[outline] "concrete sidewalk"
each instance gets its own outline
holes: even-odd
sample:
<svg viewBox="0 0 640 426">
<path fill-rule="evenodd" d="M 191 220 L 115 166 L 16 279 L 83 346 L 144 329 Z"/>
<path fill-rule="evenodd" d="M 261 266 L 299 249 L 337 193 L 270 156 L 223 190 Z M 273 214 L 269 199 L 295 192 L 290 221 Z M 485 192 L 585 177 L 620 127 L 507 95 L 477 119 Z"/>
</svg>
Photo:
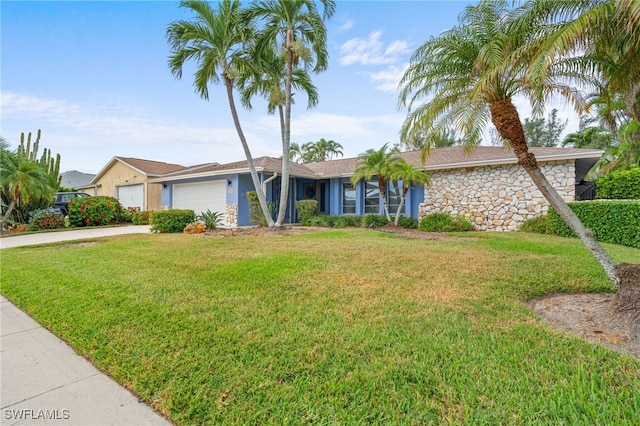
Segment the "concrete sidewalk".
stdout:
<svg viewBox="0 0 640 426">
<path fill-rule="evenodd" d="M 170 423 L 110 378 L 100 372 L 89 362 L 77 354 L 61 340 L 45 329 L 3 297 L 0 297 L 0 364 L 1 380 L 0 403 L 0 424 L 6 425 L 172 425 Z M 1 239 L 2 248 L 69 240 L 73 240 L 131 233 L 149 232 L 148 227 L 122 227 L 17 236 Z"/>
</svg>

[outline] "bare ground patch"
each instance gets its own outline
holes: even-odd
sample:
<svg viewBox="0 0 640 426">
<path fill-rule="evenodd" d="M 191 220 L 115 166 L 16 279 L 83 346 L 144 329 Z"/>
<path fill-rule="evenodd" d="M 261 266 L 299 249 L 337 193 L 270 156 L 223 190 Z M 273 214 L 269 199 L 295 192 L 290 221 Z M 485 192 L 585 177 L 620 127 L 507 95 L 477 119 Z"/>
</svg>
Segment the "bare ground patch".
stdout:
<svg viewBox="0 0 640 426">
<path fill-rule="evenodd" d="M 558 328 L 582 337 L 589 341 L 601 344 L 620 352 L 627 352 L 640 359 L 640 265 L 624 264 L 617 266 L 617 274 L 621 281 L 619 291 L 615 294 L 555 294 L 529 301 L 529 305 L 533 312 L 545 319 L 552 325 Z"/>
</svg>

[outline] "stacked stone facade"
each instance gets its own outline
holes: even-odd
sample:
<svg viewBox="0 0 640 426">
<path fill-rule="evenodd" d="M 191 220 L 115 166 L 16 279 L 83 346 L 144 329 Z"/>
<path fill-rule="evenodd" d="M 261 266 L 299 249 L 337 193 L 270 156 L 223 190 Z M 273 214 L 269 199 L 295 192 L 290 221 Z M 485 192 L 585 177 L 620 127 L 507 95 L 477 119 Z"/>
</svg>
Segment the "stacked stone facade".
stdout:
<svg viewBox="0 0 640 426">
<path fill-rule="evenodd" d="M 225 217 L 225 226 L 230 228 L 234 228 L 238 226 L 238 203 L 228 204 L 230 203 L 226 204 Z"/>
<path fill-rule="evenodd" d="M 477 230 L 514 231 L 526 220 L 539 216 L 547 211 L 548 203 L 537 189 L 524 169 L 517 165 L 496 165 L 453 169 L 430 172 L 431 186 L 425 186 L 425 201 L 419 207 L 419 217 L 435 213 L 446 213 L 452 215 L 464 215 L 472 222 Z M 549 162 L 540 165 L 545 176 L 566 202 L 573 201 L 575 193 L 575 168 L 573 162 Z"/>
</svg>

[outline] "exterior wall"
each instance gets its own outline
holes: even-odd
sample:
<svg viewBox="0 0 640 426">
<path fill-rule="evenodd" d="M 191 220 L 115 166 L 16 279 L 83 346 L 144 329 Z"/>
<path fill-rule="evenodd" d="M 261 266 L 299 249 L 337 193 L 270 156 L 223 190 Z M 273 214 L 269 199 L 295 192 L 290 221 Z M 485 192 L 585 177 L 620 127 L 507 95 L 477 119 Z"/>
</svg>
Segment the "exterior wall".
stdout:
<svg viewBox="0 0 640 426">
<path fill-rule="evenodd" d="M 160 210 L 162 207 L 162 184 L 150 184 L 146 182 L 147 176 L 116 160 L 111 167 L 106 170 L 95 184 L 95 191 L 87 192 L 93 195 L 116 197 L 116 187 L 121 186 L 139 184 L 143 184 L 143 188 L 144 210 L 148 211 L 155 210 Z"/>
<path fill-rule="evenodd" d="M 547 211 L 548 203 L 537 189 L 523 168 L 518 165 L 505 165 L 455 169 L 430 172 L 431 186 L 424 186 L 424 202 L 419 205 L 419 216 L 437 213 L 447 213 L 453 215 L 466 215 L 478 230 L 515 231 L 525 220 L 539 216 Z M 574 161 L 569 162 L 551 162 L 540 164 L 543 173 L 565 201 L 573 201 L 575 193 L 575 172 Z"/>
</svg>

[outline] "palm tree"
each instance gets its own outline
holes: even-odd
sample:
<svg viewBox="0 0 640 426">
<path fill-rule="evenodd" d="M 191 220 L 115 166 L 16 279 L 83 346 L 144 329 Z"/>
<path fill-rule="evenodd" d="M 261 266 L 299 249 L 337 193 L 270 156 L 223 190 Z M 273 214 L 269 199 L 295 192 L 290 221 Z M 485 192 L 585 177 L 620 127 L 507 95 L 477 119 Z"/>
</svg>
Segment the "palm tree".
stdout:
<svg viewBox="0 0 640 426">
<path fill-rule="evenodd" d="M 326 37 L 326 28 L 315 2 L 311 0 L 278 0 L 272 1 L 258 0 L 251 5 L 246 13 L 250 20 L 259 19 L 264 20 L 264 27 L 258 35 L 257 52 L 257 58 L 263 57 L 263 52 L 271 52 L 283 50 L 285 56 L 284 119 L 282 123 L 283 134 L 282 141 L 283 145 L 280 205 L 277 219 L 275 225 L 279 227 L 283 223 L 286 213 L 289 188 L 289 159 L 291 122 L 292 86 L 294 70 L 302 60 L 307 68 L 316 73 L 326 70 L 328 63 L 328 57 Z M 335 10 L 335 0 L 321 0 L 324 10 L 324 18 L 330 18 Z"/>
<path fill-rule="evenodd" d="M 0 219 L 0 227 L 4 227 L 10 217 L 13 210 L 17 205 L 31 202 L 32 200 L 42 198 L 51 199 L 56 189 L 50 181 L 47 171 L 38 163 L 22 156 L 14 152 L 10 152 L 6 149 L 6 145 L 3 142 L 0 164 L 0 182 L 4 192 L 8 195 L 9 203 Z"/>
<path fill-rule="evenodd" d="M 391 178 L 395 165 L 399 161 L 399 157 L 393 157 L 393 152 L 387 151 L 388 143 L 378 150 L 370 149 L 360 156 L 354 173 L 351 178 L 351 182 L 355 186 L 360 180 L 371 181 L 374 175 L 377 179 L 380 196 L 388 222 L 392 221 L 387 204 L 386 197 L 386 181 Z"/>
<path fill-rule="evenodd" d="M 547 78 L 538 80 L 531 86 L 530 67 L 540 46 L 553 31 L 557 30 L 557 25 L 549 25 L 533 12 L 537 3 L 527 3 L 513 9 L 507 6 L 507 1 L 486 1 L 466 8 L 459 18 L 460 25 L 431 38 L 416 50 L 412 56 L 410 65 L 401 80 L 400 104 L 409 107 L 409 113 L 401 130 L 401 140 L 413 140 L 413 135 L 424 132 L 428 135 L 453 127 L 464 134 L 463 143 L 469 146 L 478 145 L 483 130 L 491 119 L 501 137 L 507 141 L 514 152 L 518 162 L 527 172 L 538 189 L 601 264 L 612 282 L 618 285 L 614 263 L 548 181 L 540 169 L 535 157 L 529 150 L 520 118 L 512 99 L 518 95 L 528 98 L 535 112 L 541 113 L 546 99 L 554 93 L 562 94 L 580 112 L 585 110 L 586 104 L 580 93 L 567 84 L 570 80 L 563 71 L 570 65 L 574 66 L 572 77 L 580 76 L 575 70 L 575 62 L 570 64 L 562 58 L 554 61 L 552 56 L 546 61 L 557 64 L 547 74 Z M 425 98 L 431 102 L 418 105 Z M 422 153 L 428 153 L 428 147 Z"/>
<path fill-rule="evenodd" d="M 240 72 L 251 68 L 250 47 L 253 41 L 254 29 L 251 24 L 243 20 L 240 0 L 224 0 L 218 4 L 217 9 L 213 9 L 209 3 L 201 0 L 183 0 L 179 5 L 191 10 L 195 15 L 193 21 L 177 21 L 170 24 L 166 32 L 171 51 L 169 66 L 173 75 L 178 79 L 182 78 L 182 74 L 185 63 L 192 60 L 196 62 L 198 67 L 194 75 L 194 85 L 197 93 L 205 100 L 209 100 L 208 83 L 218 84 L 221 79 L 225 87 L 232 117 L 249 166 L 253 184 L 257 193 L 260 206 L 270 227 L 274 226 L 247 141 L 240 123 L 233 94 Z"/>
<path fill-rule="evenodd" d="M 340 144 L 332 140 L 327 140 L 322 138 L 314 143 L 313 146 L 315 152 L 314 161 L 319 162 L 332 159 L 335 156 L 343 156 L 342 148 L 344 147 Z"/>
<path fill-rule="evenodd" d="M 251 99 L 255 94 L 260 94 L 268 100 L 267 108 L 268 114 L 274 114 L 277 108 L 280 122 L 281 137 L 284 139 L 285 130 L 284 121 L 285 93 L 285 56 L 279 52 L 265 49 L 261 53 L 261 57 L 257 57 L 251 69 L 241 75 L 238 80 L 238 84 L 241 89 L 241 101 L 247 109 L 252 109 Z M 311 109 L 318 104 L 318 93 L 306 69 L 294 68 L 292 75 L 292 87 L 307 94 L 307 109 Z"/>
<path fill-rule="evenodd" d="M 402 208 L 404 204 L 406 195 L 412 184 L 416 184 L 422 186 L 430 184 L 430 178 L 426 170 L 422 170 L 400 158 L 394 164 L 390 176 L 390 180 L 394 182 L 402 182 L 402 190 L 400 203 L 396 214 L 394 224 L 398 226 L 401 214 Z"/>
</svg>

